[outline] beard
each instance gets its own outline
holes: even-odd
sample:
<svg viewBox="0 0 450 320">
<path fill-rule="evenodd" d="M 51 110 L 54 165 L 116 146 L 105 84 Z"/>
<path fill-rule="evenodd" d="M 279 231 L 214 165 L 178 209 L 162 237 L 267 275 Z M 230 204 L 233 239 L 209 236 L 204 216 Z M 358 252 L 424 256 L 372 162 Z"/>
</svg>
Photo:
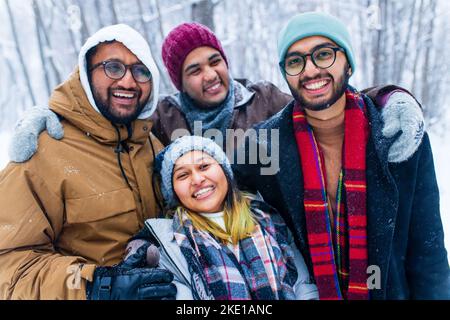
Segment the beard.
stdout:
<svg viewBox="0 0 450 320">
<path fill-rule="evenodd" d="M 145 101 L 141 101 L 142 91 L 138 89 L 133 92 L 137 92 L 138 96 L 136 105 L 134 107 L 134 111 L 130 113 L 125 115 L 121 115 L 111 104 L 112 90 L 120 89 L 126 91 L 126 89 L 120 88 L 108 88 L 107 94 L 107 98 L 103 99 L 101 95 L 95 88 L 91 83 L 92 91 L 95 103 L 99 110 L 102 115 L 111 122 L 117 124 L 122 124 L 127 125 L 136 120 L 141 113 L 150 98 L 150 95 Z"/>
<path fill-rule="evenodd" d="M 324 72 L 313 78 L 306 78 L 299 80 L 298 87 L 294 88 L 289 85 L 290 90 L 295 100 L 299 103 L 301 107 L 313 111 L 321 111 L 327 109 L 337 102 L 342 95 L 344 94 L 348 87 L 349 79 L 351 75 L 349 73 L 349 66 L 347 63 L 342 76 L 336 79 L 330 74 L 324 70 Z M 331 97 L 327 100 L 323 100 L 319 98 L 315 101 L 316 100 L 307 100 L 301 93 L 304 82 L 322 78 L 325 76 L 332 79 L 333 86 L 332 93 Z"/>
</svg>

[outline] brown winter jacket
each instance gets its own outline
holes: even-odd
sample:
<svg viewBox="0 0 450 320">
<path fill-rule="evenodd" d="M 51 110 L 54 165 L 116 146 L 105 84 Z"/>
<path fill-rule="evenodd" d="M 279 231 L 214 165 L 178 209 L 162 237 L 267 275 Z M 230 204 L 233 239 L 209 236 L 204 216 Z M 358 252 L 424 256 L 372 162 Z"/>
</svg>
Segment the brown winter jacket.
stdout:
<svg viewBox="0 0 450 320">
<path fill-rule="evenodd" d="M 61 141 L 50 138 L 47 133 L 40 134 L 38 151 L 29 162 L 18 164 L 10 163 L 6 169 L 0 173 L 0 202 L 2 208 L 0 214 L 0 299 L 85 299 L 85 281 L 91 279 L 96 265 L 106 266 L 116 264 L 122 259 L 127 241 L 142 228 L 145 219 L 155 217 L 156 207 L 151 185 L 153 156 L 149 138 L 152 121 L 136 120 L 133 125 L 133 134 L 129 140 L 126 128 L 120 128 L 121 138 L 125 140 L 130 152 L 121 153 L 122 165 L 133 191 L 128 187 L 120 170 L 115 149 L 118 138 L 112 124 L 91 107 L 79 79 L 78 70 L 69 79 L 55 90 L 50 100 L 51 109 L 63 117 L 65 136 Z M 163 147 L 153 136 L 152 140 L 156 153 Z"/>
<path fill-rule="evenodd" d="M 247 80 L 243 79 L 235 80 L 235 88 L 236 104 L 233 112 L 231 129 L 241 129 L 245 130 L 262 121 L 266 120 L 278 112 L 293 99 L 292 96 L 282 92 L 272 83 L 265 81 L 260 81 L 254 84 Z M 177 129 L 186 129 L 190 131 L 189 127 L 184 116 L 176 106 L 179 102 L 176 95 L 163 97 L 159 102 L 155 112 L 151 118 L 154 124 L 152 131 L 157 138 L 166 146 L 171 142 L 171 135 Z"/>
</svg>

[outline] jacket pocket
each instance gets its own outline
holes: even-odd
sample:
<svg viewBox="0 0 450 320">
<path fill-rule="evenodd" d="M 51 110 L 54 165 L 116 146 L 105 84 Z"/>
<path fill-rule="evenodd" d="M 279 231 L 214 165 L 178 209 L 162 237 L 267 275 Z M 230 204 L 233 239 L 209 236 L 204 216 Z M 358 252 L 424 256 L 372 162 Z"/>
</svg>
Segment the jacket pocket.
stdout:
<svg viewBox="0 0 450 320">
<path fill-rule="evenodd" d="M 66 219 L 67 223 L 85 223 L 97 221 L 109 218 L 114 216 L 133 211 L 136 211 L 136 205 L 133 194 L 128 188 L 125 188 L 114 191 L 104 193 L 100 193 L 92 196 L 74 199 L 66 199 Z"/>
</svg>

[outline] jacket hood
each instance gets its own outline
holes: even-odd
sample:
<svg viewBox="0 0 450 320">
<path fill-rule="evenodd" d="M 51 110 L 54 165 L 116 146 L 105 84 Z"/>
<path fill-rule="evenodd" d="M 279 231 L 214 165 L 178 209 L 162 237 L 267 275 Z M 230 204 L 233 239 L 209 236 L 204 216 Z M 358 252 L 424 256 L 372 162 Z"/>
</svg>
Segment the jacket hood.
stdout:
<svg viewBox="0 0 450 320">
<path fill-rule="evenodd" d="M 121 43 L 131 51 L 150 71 L 152 75 L 153 87 L 151 97 L 139 116 L 138 119 L 146 119 L 150 117 L 156 109 L 158 101 L 160 80 L 160 75 L 149 46 L 147 42 L 139 32 L 125 24 L 118 24 L 116 25 L 108 26 L 99 30 L 89 38 L 81 48 L 78 59 L 78 64 L 80 72 L 80 78 L 82 86 L 90 103 L 95 110 L 100 113 L 98 107 L 96 106 L 90 86 L 87 73 L 87 68 L 86 53 L 92 48 L 103 42 L 112 41 L 117 41 Z"/>
</svg>

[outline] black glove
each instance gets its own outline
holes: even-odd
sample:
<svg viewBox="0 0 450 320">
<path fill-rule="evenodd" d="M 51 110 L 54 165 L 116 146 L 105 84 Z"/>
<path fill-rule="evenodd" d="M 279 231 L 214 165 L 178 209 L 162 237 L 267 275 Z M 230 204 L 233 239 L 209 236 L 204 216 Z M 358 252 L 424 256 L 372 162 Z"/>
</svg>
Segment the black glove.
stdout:
<svg viewBox="0 0 450 320">
<path fill-rule="evenodd" d="M 177 292 L 175 285 L 172 283 L 173 279 L 173 274 L 166 270 L 154 268 L 137 268 L 129 270 L 124 269 L 120 265 L 111 267 L 97 267 L 94 273 L 94 278 L 92 283 L 88 283 L 87 290 L 87 300 L 133 300 L 156 299 L 166 299 L 174 300 Z"/>
<path fill-rule="evenodd" d="M 160 257 L 159 251 L 157 247 L 146 240 L 137 239 L 129 242 L 126 249 L 126 255 L 124 259 L 127 264 L 132 264 L 138 267 L 157 267 L 159 263 Z"/>
<path fill-rule="evenodd" d="M 165 299 L 170 300 L 175 299 L 177 291 L 175 285 L 172 283 L 173 279 L 173 275 L 170 271 L 157 268 L 153 268 L 145 267 L 146 263 L 146 252 L 149 246 L 145 245 L 139 248 L 135 253 L 130 255 L 122 262 L 116 266 L 108 267 L 96 267 L 94 274 L 93 281 L 88 283 L 86 291 L 88 300 L 124 300 Z"/>
</svg>

